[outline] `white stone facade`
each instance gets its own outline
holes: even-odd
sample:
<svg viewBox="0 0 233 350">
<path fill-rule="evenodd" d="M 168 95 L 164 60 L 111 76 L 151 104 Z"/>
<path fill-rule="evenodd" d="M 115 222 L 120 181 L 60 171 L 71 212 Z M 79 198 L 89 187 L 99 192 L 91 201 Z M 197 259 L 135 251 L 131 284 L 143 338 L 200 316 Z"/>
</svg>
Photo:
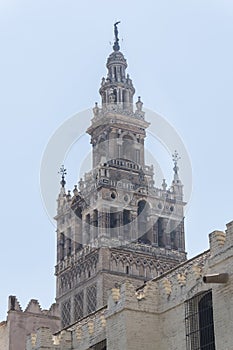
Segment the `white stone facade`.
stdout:
<svg viewBox="0 0 233 350">
<path fill-rule="evenodd" d="M 122 284 L 120 289 L 116 288 L 112 289 L 106 306 L 52 337 L 52 333 L 48 328 L 39 331 L 37 335 L 38 344 L 33 346 L 30 337 L 27 343 L 27 350 L 42 350 L 46 343 L 47 349 L 56 350 L 69 349 L 82 350 L 97 349 L 102 340 L 106 340 L 106 344 L 100 349 L 117 350 L 138 350 L 142 349 L 151 350 L 157 349 L 162 350 L 178 350 L 193 349 L 190 347 L 186 347 L 186 343 L 185 304 L 192 298 L 201 293 L 211 290 L 213 299 L 213 313 L 215 348 L 222 350 L 232 350 L 233 300 L 233 221 L 227 225 L 226 232 L 215 231 L 210 234 L 210 249 L 194 258 L 183 263 L 162 275 L 148 282 L 141 287 L 137 289 L 128 281 Z M 223 283 L 203 283 L 203 277 L 214 274 L 228 274 L 228 280 Z M 46 333 L 46 340 L 42 340 Z"/>
</svg>

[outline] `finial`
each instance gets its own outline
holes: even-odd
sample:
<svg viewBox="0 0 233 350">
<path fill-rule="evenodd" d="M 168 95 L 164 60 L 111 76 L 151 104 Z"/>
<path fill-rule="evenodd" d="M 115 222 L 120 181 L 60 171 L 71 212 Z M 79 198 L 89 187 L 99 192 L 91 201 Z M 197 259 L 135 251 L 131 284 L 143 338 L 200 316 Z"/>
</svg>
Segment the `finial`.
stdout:
<svg viewBox="0 0 233 350">
<path fill-rule="evenodd" d="M 174 167 L 173 169 L 176 177 L 178 178 L 178 173 L 179 167 L 177 166 L 178 162 L 181 158 L 176 150 L 175 149 L 173 156 L 172 154 L 172 158 L 174 163 Z"/>
<path fill-rule="evenodd" d="M 97 117 L 99 113 L 99 109 L 98 104 L 99 103 L 95 102 L 95 107 L 93 109 L 94 116 Z"/>
<path fill-rule="evenodd" d="M 78 194 L 78 192 L 77 185 L 74 185 L 74 187 L 73 192 L 76 197 Z"/>
<path fill-rule="evenodd" d="M 82 178 L 80 178 L 80 180 L 78 184 L 79 184 L 79 188 L 81 192 L 84 188 L 84 182 Z"/>
<path fill-rule="evenodd" d="M 117 25 L 121 22 L 119 21 L 115 23 L 114 26 L 114 31 L 115 41 L 113 46 L 113 50 L 115 51 L 119 51 L 120 50 L 119 41 L 118 34 L 118 30 Z"/>
<path fill-rule="evenodd" d="M 67 175 L 66 168 L 65 170 L 64 165 L 62 165 L 59 172 L 57 173 L 61 175 L 62 175 L 62 179 L 60 183 L 64 189 L 66 183 L 65 179 L 65 175 Z"/>
<path fill-rule="evenodd" d="M 163 179 L 162 186 L 163 190 L 166 191 L 167 185 L 166 181 L 167 180 Z"/>
<path fill-rule="evenodd" d="M 174 163 L 174 169 L 175 173 L 177 169 L 178 172 L 179 167 L 178 169 L 177 164 L 178 162 L 181 158 L 176 150 L 175 149 L 173 156 L 172 154 L 172 158 Z"/>
<path fill-rule="evenodd" d="M 141 98 L 142 97 L 138 96 L 138 101 L 136 103 L 136 107 L 138 111 L 142 111 L 142 108 L 143 104 L 141 100 Z"/>
</svg>

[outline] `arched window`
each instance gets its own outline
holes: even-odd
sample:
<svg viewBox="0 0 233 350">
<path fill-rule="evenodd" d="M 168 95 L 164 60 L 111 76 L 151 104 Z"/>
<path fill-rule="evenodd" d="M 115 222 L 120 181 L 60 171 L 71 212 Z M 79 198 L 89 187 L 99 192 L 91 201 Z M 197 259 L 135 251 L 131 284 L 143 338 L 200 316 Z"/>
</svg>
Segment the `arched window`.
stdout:
<svg viewBox="0 0 233 350">
<path fill-rule="evenodd" d="M 71 227 L 69 227 L 67 228 L 66 237 L 66 252 L 67 256 L 70 256 L 72 252 L 72 242 L 71 231 Z"/>
<path fill-rule="evenodd" d="M 67 256 L 70 256 L 72 252 L 72 243 L 71 238 L 67 238 Z"/>
</svg>

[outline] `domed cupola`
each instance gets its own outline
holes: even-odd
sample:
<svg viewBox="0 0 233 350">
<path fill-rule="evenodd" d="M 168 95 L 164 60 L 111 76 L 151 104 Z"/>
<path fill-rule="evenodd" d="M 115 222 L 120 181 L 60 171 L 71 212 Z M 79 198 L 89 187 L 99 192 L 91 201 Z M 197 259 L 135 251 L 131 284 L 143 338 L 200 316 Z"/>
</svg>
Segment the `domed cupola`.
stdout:
<svg viewBox="0 0 233 350">
<path fill-rule="evenodd" d="M 127 67 L 127 62 L 123 54 L 119 51 L 113 51 L 115 52 L 111 53 L 107 61 L 107 65 L 108 73 L 107 79 L 108 79 L 112 82 L 125 82 L 125 71 Z"/>
</svg>

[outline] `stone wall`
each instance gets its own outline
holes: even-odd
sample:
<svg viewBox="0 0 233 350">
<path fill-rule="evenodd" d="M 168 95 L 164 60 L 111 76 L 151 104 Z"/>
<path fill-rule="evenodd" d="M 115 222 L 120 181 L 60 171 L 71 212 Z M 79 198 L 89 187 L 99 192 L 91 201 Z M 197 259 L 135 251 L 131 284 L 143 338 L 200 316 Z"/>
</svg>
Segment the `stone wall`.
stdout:
<svg viewBox="0 0 233 350">
<path fill-rule="evenodd" d="M 216 349 L 227 350 L 232 350 L 232 340 L 233 306 L 232 302 L 233 288 L 233 221 L 227 225 L 227 232 L 215 231 L 209 235 L 210 243 L 210 249 L 157 277 L 137 288 L 129 281 L 125 281 L 119 289 L 118 284 L 109 291 L 108 305 L 52 337 L 52 331 L 43 329 L 37 332 L 37 343 L 32 338 L 28 338 L 27 350 L 40 350 L 44 348 L 54 350 L 68 349 L 83 350 L 95 349 L 94 345 L 105 339 L 107 340 L 107 350 L 114 350 L 152 350 L 156 349 L 163 350 L 186 350 L 186 344 L 186 307 L 189 301 L 211 290 L 213 303 L 213 317 Z M 222 283 L 216 283 L 217 279 L 210 283 L 205 283 L 203 277 L 209 277 L 214 274 L 227 274 L 227 279 Z M 66 337 L 65 345 L 62 343 Z M 47 334 L 43 339 L 42 334 Z"/>
<path fill-rule="evenodd" d="M 9 339 L 8 334 L 8 330 L 7 323 L 8 322 L 4 321 L 0 323 L 0 350 L 5 350 L 9 348 L 8 339 Z"/>
</svg>

